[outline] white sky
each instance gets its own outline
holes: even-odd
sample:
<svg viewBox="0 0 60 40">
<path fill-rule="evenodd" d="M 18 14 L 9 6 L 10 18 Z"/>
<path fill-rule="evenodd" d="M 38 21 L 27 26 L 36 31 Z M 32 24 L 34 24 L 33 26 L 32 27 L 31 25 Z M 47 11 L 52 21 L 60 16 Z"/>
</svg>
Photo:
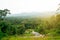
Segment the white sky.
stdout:
<svg viewBox="0 0 60 40">
<path fill-rule="evenodd" d="M 50 11 L 55 11 L 58 7 L 59 2 L 60 4 L 60 0 L 0 0 L 0 9 L 5 9 L 6 8 L 12 11 L 11 12 L 11 13 L 15 13 L 28 12 L 37 12 Z"/>
</svg>

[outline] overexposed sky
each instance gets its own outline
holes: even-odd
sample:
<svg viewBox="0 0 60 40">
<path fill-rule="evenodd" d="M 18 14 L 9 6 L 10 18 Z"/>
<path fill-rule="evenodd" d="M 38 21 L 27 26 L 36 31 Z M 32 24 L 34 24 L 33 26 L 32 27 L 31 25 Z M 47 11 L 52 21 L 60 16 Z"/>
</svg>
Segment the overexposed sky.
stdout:
<svg viewBox="0 0 60 40">
<path fill-rule="evenodd" d="M 0 9 L 5 9 L 6 8 L 12 11 L 10 12 L 12 13 L 16 13 L 29 12 L 38 12 L 51 11 L 55 11 L 58 7 L 59 2 L 60 4 L 60 0 L 0 0 Z"/>
</svg>

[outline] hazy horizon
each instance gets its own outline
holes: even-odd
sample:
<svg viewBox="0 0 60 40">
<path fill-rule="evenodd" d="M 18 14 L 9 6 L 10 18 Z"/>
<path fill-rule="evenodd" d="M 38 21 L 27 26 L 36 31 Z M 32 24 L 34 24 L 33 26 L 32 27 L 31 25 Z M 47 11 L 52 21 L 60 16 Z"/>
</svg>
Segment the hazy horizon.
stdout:
<svg viewBox="0 0 60 40">
<path fill-rule="evenodd" d="M 12 14 L 15 14 L 25 12 L 39 12 L 52 11 L 56 11 L 57 7 L 58 9 L 58 5 L 60 2 L 60 0 L 0 0 L 0 9 L 6 9 L 6 8 L 10 10 Z"/>
</svg>

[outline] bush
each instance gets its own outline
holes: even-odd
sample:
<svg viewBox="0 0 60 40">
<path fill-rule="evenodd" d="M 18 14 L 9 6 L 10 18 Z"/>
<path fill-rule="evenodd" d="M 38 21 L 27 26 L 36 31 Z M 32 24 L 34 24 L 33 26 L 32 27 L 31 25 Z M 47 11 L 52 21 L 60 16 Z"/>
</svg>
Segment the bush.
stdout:
<svg viewBox="0 0 60 40">
<path fill-rule="evenodd" d="M 24 26 L 21 25 L 21 26 L 16 27 L 16 34 L 21 35 L 19 34 L 24 34 L 25 30 L 26 30 Z"/>
</svg>

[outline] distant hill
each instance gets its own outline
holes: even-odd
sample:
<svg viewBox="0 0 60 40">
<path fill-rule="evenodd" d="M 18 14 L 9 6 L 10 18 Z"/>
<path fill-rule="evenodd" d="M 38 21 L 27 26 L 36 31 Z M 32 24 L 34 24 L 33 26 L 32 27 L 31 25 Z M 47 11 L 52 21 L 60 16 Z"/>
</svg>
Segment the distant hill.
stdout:
<svg viewBox="0 0 60 40">
<path fill-rule="evenodd" d="M 40 12 L 32 12 L 28 13 L 19 13 L 7 15 L 7 17 L 46 17 L 54 15 L 56 12 L 44 12 L 38 13 Z"/>
</svg>

